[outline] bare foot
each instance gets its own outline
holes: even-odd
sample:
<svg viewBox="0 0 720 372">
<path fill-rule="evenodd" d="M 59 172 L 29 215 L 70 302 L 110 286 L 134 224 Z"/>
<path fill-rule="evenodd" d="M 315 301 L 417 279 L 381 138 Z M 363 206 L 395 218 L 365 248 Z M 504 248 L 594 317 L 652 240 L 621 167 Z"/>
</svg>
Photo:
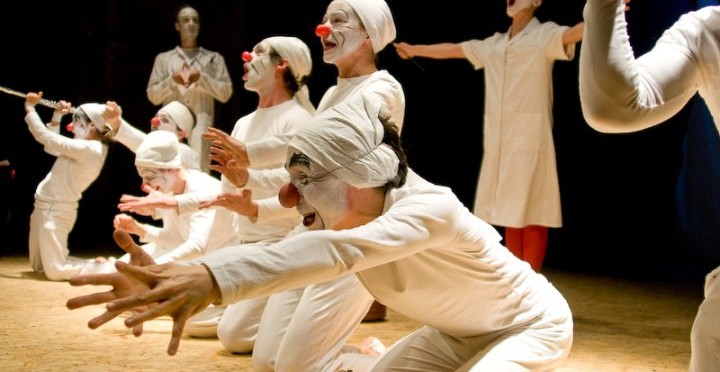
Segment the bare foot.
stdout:
<svg viewBox="0 0 720 372">
<path fill-rule="evenodd" d="M 361 354 L 376 356 L 382 355 L 386 350 L 385 346 L 378 338 L 370 336 L 363 341 L 358 348 Z"/>
</svg>

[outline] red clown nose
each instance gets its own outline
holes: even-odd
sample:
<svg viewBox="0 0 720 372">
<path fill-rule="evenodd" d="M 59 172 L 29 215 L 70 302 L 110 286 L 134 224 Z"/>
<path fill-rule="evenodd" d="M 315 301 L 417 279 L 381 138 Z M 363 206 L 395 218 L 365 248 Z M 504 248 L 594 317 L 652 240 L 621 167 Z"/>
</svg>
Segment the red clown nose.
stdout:
<svg viewBox="0 0 720 372">
<path fill-rule="evenodd" d="M 315 32 L 316 36 L 322 37 L 326 37 L 327 36 L 331 33 L 331 29 L 330 26 L 323 24 L 319 24 L 321 25 L 316 26 Z"/>
<path fill-rule="evenodd" d="M 154 117 L 150 120 L 151 126 L 152 129 L 156 128 L 160 125 L 161 121 L 158 117 Z"/>
<path fill-rule="evenodd" d="M 241 57 L 244 62 L 248 62 L 252 61 L 252 55 L 250 52 L 246 51 L 244 51 L 241 55 Z"/>
<path fill-rule="evenodd" d="M 66 130 L 69 132 L 73 132 L 74 127 L 73 124 L 74 123 L 70 123 L 66 125 Z"/>
</svg>

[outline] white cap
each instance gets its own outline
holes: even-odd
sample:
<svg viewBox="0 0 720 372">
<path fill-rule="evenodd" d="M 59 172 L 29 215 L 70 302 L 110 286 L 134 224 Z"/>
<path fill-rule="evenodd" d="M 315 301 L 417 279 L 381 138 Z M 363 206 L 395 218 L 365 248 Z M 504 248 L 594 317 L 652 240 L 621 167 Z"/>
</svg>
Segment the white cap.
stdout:
<svg viewBox="0 0 720 372">
<path fill-rule="evenodd" d="M 143 167 L 159 169 L 178 169 L 182 167 L 178 138 L 175 134 L 168 131 L 160 130 L 149 132 L 139 146 L 136 151 L 135 163 L 136 167 Z"/>
<path fill-rule="evenodd" d="M 391 147 L 383 143 L 384 129 L 379 116 L 386 116 L 382 111 L 382 103 L 375 97 L 357 93 L 345 101 L 322 112 L 299 128 L 288 144 L 288 154 L 299 151 L 342 180 L 357 188 L 368 188 L 382 186 L 396 178 L 399 164 L 399 159 Z"/>
<path fill-rule="evenodd" d="M 374 52 L 378 53 L 388 44 L 396 38 L 396 29 L 393 18 L 387 3 L 383 0 L 345 0 L 355 11 L 358 15 L 364 26 L 371 40 Z"/>
<path fill-rule="evenodd" d="M 178 101 L 172 101 L 167 104 L 158 110 L 158 114 L 160 113 L 164 113 L 170 117 L 176 123 L 178 127 L 186 132 L 186 137 L 189 138 L 195 123 L 192 112 L 190 110 L 186 105 Z"/>
<path fill-rule="evenodd" d="M 82 110 L 88 117 L 101 134 L 107 131 L 109 127 L 106 124 L 105 120 L 102 115 L 105 108 L 105 104 L 95 103 L 86 103 L 79 106 L 78 109 Z"/>
</svg>

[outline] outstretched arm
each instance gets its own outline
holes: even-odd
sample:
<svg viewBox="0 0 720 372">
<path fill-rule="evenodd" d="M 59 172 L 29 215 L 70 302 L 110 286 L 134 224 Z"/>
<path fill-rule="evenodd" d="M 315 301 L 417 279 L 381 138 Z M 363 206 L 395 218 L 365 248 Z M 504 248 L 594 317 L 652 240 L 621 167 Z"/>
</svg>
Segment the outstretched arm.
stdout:
<svg viewBox="0 0 720 372">
<path fill-rule="evenodd" d="M 401 58 L 406 59 L 417 57 L 422 57 L 438 59 L 466 58 L 459 43 L 418 44 L 409 44 L 405 42 L 397 42 L 392 44 L 395 48 L 397 53 Z"/>
<path fill-rule="evenodd" d="M 625 17 L 627 2 L 623 0 L 588 0 L 584 8 L 585 30 L 583 41 L 584 46 L 580 56 L 579 88 L 583 114 L 591 127 L 602 132 L 629 132 L 641 130 L 665 121 L 677 113 L 696 94 L 698 73 L 694 55 L 692 33 L 695 25 L 685 24 L 682 28 L 674 26 L 667 30 L 651 51 L 636 59 L 630 44 Z"/>
<path fill-rule="evenodd" d="M 98 328 L 125 311 L 131 311 L 135 314 L 127 318 L 124 323 L 128 327 L 132 327 L 135 335 L 140 336 L 143 322 L 165 315 L 170 315 L 174 321 L 171 339 L 167 351 L 169 355 L 176 355 L 186 320 L 220 298 L 220 292 L 214 279 L 204 265 L 182 266 L 173 263 L 157 266 L 132 240 L 125 231 L 117 230 L 114 235 L 119 245 L 131 254 L 130 264 L 116 261 L 117 272 L 109 274 L 82 275 L 71 278 L 69 282 L 72 286 L 93 285 L 112 286 L 112 290 L 72 298 L 67 301 L 66 305 L 70 310 L 86 306 L 107 303 L 106 312 L 90 320 L 87 325 L 92 329 Z"/>
</svg>

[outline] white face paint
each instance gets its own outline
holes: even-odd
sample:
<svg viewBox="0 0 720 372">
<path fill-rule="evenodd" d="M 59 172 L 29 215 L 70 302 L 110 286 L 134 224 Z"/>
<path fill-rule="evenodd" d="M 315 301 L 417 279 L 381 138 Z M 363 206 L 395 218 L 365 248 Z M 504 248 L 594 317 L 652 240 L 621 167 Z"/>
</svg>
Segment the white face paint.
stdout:
<svg viewBox="0 0 720 372">
<path fill-rule="evenodd" d="M 348 204 L 347 195 L 349 185 L 333 174 L 313 162 L 305 156 L 297 152 L 293 152 L 289 159 L 287 168 L 290 174 L 291 182 L 299 194 L 299 203 L 296 207 L 297 211 L 303 216 L 303 225 L 312 230 L 333 229 L 346 218 L 351 211 Z"/>
<path fill-rule="evenodd" d="M 186 38 L 195 39 L 198 37 L 200 25 L 199 15 L 197 11 L 190 7 L 185 7 L 179 12 L 178 17 L 176 21 L 176 29 L 180 34 L 182 38 Z"/>
<path fill-rule="evenodd" d="M 270 54 L 272 48 L 266 42 L 261 42 L 255 46 L 252 53 L 252 61 L 246 62 L 243 66 L 245 73 L 243 77 L 245 90 L 259 92 L 270 88 L 274 82 L 276 64 L 274 63 Z"/>
<path fill-rule="evenodd" d="M 72 127 L 73 137 L 76 139 L 86 139 L 90 132 L 93 124 L 87 120 L 82 115 L 78 114 L 74 114 L 73 117 Z"/>
<path fill-rule="evenodd" d="M 152 189 L 168 194 L 172 194 L 172 187 L 175 180 L 170 170 L 164 169 L 159 169 L 143 167 L 137 167 L 138 174 L 142 178 L 143 184 L 149 185 Z"/>
<path fill-rule="evenodd" d="M 352 7 L 347 2 L 340 0 L 334 0 L 329 5 L 326 13 L 323 19 L 323 24 L 329 25 L 331 29 L 331 33 L 325 38 L 320 37 L 323 47 L 323 58 L 324 62 L 332 64 L 358 49 L 368 36 L 359 17 Z"/>
<path fill-rule="evenodd" d="M 506 11 L 508 16 L 512 18 L 520 11 L 530 8 L 533 0 L 507 0 L 507 6 Z"/>
<path fill-rule="evenodd" d="M 176 122 L 166 113 L 162 111 L 158 111 L 156 117 L 160 120 L 160 124 L 156 127 L 152 128 L 154 130 L 163 130 L 178 134 L 180 129 Z"/>
</svg>

